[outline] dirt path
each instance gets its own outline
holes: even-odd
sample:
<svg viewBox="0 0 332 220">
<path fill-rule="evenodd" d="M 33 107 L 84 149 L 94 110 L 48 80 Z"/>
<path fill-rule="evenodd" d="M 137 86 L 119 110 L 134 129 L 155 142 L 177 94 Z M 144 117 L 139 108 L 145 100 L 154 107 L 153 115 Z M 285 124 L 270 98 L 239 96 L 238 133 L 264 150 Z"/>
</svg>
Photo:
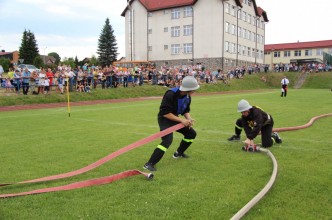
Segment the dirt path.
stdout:
<svg viewBox="0 0 332 220">
<path fill-rule="evenodd" d="M 132 98 L 120 99 L 98 100 L 85 101 L 75 102 L 71 102 L 70 105 L 71 107 L 76 106 L 92 105 L 101 104 L 113 103 L 130 102 L 134 102 L 148 100 L 161 100 L 162 97 L 156 96 L 152 97 L 146 97 Z M 68 102 L 63 102 L 59 103 L 37 104 L 26 105 L 8 106 L 0 106 L 0 112 L 11 111 L 24 110 L 37 109 L 50 108 L 67 107 Z M 262 92 L 271 91 L 269 90 L 244 90 L 240 91 L 233 91 L 221 92 L 201 93 L 197 93 L 192 96 L 204 96 L 220 94 L 234 94 L 252 92 Z"/>
<path fill-rule="evenodd" d="M 301 88 L 303 84 L 304 83 L 307 76 L 307 73 L 305 72 L 303 73 L 302 73 L 294 85 L 294 88 L 297 89 Z"/>
</svg>

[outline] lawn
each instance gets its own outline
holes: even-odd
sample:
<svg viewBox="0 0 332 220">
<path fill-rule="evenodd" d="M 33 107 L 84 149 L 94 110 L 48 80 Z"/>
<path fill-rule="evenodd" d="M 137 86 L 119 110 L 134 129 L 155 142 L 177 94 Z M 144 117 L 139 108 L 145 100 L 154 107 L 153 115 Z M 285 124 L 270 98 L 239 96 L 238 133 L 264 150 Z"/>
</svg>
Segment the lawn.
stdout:
<svg viewBox="0 0 332 220">
<path fill-rule="evenodd" d="M 228 143 L 227 138 L 233 134 L 235 120 L 240 116 L 237 112 L 237 102 L 244 97 L 252 104 L 260 106 L 275 118 L 275 128 L 303 125 L 315 116 L 332 112 L 331 91 L 321 89 L 289 90 L 288 98 L 280 98 L 279 89 L 260 92 L 250 92 L 233 94 L 197 95 L 193 97 L 192 110 L 191 114 L 196 120 L 195 128 L 198 134 L 197 138 L 187 152 L 192 157 L 185 159 L 173 160 L 172 154 L 181 138 L 180 134 L 175 134 L 174 142 L 158 165 L 154 180 L 149 181 L 142 176 L 135 176 L 120 180 L 110 184 L 73 190 L 10 198 L 0 199 L 0 219 L 229 219 L 260 191 L 269 180 L 273 169 L 271 159 L 263 153 L 249 153 L 241 151 L 242 143 Z M 75 107 L 71 107 L 71 117 L 68 117 L 67 108 L 60 108 L 6 112 L 0 112 L 1 130 L 1 168 L 0 179 L 2 183 L 15 182 L 63 173 L 79 169 L 100 159 L 117 150 L 158 131 L 156 117 L 160 100 L 143 101 Z M 269 148 L 278 161 L 278 176 L 271 190 L 243 219 L 330 219 L 332 215 L 331 205 L 332 185 L 331 145 L 332 141 L 331 130 L 332 116 L 317 120 L 311 127 L 302 130 L 281 132 L 283 143 Z M 0 188 L 0 194 L 28 191 L 37 189 L 63 185 L 84 180 L 106 176 L 132 169 L 141 169 L 160 140 L 156 140 L 120 156 L 89 172 L 65 179 L 41 183 L 8 186 Z"/>
</svg>

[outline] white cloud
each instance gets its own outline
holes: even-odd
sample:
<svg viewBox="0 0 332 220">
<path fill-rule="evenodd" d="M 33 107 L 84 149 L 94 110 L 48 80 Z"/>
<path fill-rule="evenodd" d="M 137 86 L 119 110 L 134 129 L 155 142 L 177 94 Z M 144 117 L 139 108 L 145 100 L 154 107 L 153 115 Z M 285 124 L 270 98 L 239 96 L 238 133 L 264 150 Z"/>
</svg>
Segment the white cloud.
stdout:
<svg viewBox="0 0 332 220">
<path fill-rule="evenodd" d="M 80 60 L 93 55 L 97 56 L 96 52 L 98 47 L 98 39 L 107 16 L 113 28 L 117 42 L 119 57 L 124 56 L 124 43 L 125 39 L 124 32 L 124 18 L 120 15 L 126 5 L 126 1 L 112 0 L 108 1 L 100 0 L 73 0 L 69 1 L 65 0 L 55 0 L 51 1 L 37 0 L 5 0 L 0 3 L 2 12 L 0 22 L 0 29 L 0 44 L 2 50 L 11 51 L 18 50 L 20 46 L 24 29 L 30 30 L 35 35 L 41 55 L 45 52 L 43 48 L 47 47 L 45 53 L 56 52 L 62 57 L 76 57 Z"/>
</svg>

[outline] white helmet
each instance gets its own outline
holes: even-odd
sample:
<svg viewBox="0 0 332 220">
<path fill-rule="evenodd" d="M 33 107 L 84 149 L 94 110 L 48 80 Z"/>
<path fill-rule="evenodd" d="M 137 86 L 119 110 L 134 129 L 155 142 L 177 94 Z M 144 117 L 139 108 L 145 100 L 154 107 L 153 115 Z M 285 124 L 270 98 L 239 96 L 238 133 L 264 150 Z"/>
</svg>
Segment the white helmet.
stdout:
<svg viewBox="0 0 332 220">
<path fill-rule="evenodd" d="M 252 108 L 252 107 L 247 100 L 242 99 L 242 100 L 239 101 L 238 106 L 238 112 L 241 112 L 246 111 Z"/>
<path fill-rule="evenodd" d="M 186 76 L 182 81 L 182 85 L 180 87 L 180 91 L 190 91 L 197 90 L 200 86 L 198 84 L 197 80 L 192 76 Z"/>
</svg>

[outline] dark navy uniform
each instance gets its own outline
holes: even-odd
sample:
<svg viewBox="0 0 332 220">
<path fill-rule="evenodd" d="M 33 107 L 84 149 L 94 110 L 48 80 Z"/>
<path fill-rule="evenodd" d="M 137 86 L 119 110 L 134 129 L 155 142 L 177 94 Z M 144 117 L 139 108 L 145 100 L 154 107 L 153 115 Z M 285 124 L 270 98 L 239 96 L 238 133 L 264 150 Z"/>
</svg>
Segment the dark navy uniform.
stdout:
<svg viewBox="0 0 332 220">
<path fill-rule="evenodd" d="M 171 113 L 176 116 L 185 114 L 190 112 L 191 96 L 188 95 L 182 96 L 179 87 L 168 90 L 164 95 L 160 107 L 158 115 L 158 123 L 161 131 L 166 129 L 179 123 L 168 119 L 163 116 Z M 154 165 L 160 161 L 166 151 L 172 143 L 173 139 L 173 132 L 161 138 L 162 142 L 156 148 L 150 158 L 148 162 L 149 164 Z M 176 131 L 184 135 L 184 137 L 181 142 L 179 148 L 178 146 L 177 153 L 182 156 L 185 151 L 192 143 L 196 136 L 196 131 L 191 127 L 185 127 Z"/>
</svg>

